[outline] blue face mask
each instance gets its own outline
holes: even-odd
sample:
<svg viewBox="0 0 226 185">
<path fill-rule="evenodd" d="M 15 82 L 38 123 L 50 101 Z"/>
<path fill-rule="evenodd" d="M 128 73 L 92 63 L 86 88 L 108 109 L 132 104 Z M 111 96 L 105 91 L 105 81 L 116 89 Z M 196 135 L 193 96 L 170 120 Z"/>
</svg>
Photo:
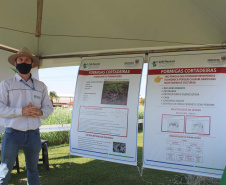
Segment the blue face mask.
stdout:
<svg viewBox="0 0 226 185">
<path fill-rule="evenodd" d="M 31 70 L 32 66 L 33 65 L 24 63 L 18 64 L 17 62 L 16 67 L 16 69 L 20 72 L 18 73 L 24 74 L 28 74 Z"/>
</svg>

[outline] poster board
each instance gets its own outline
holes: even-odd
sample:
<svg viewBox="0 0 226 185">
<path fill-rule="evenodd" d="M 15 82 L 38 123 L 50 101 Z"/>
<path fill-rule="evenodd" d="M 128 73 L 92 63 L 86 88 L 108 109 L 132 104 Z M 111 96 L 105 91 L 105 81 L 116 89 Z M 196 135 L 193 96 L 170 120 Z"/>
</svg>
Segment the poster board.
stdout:
<svg viewBox="0 0 226 185">
<path fill-rule="evenodd" d="M 137 165 L 137 140 L 139 92 L 142 68 L 144 59 L 144 55 L 138 56 L 134 55 L 128 56 L 103 57 L 99 58 L 89 58 L 82 60 L 80 67 L 75 94 L 71 125 L 70 138 L 70 154 L 103 160 L 133 165 Z"/>
<path fill-rule="evenodd" d="M 226 128 L 225 118 L 226 108 L 226 51 L 224 50 L 216 51 L 194 52 L 174 53 L 162 54 L 149 56 L 149 65 L 144 122 L 144 137 L 143 160 L 143 167 L 185 173 L 212 177 L 221 178 L 223 172 L 226 164 L 226 145 L 222 143 L 226 140 L 225 132 Z"/>
</svg>

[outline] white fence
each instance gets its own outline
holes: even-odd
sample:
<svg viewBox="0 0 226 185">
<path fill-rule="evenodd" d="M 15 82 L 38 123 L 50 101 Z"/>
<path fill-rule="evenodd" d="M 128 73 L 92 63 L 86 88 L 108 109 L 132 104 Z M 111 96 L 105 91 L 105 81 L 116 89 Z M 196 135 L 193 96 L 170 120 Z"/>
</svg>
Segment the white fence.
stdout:
<svg viewBox="0 0 226 185">
<path fill-rule="evenodd" d="M 63 125 L 58 124 L 56 125 L 43 125 L 40 127 L 40 131 L 41 133 L 44 132 L 50 132 L 61 131 L 65 131 L 70 130 L 71 124 L 61 124 Z"/>
<path fill-rule="evenodd" d="M 61 124 L 57 124 L 55 125 L 43 125 L 40 127 L 40 131 L 41 133 L 46 132 L 50 132 L 61 131 L 65 131 L 70 130 L 71 126 L 71 124 L 65 124 L 59 125 Z M 0 133 L 4 133 L 5 129 L 4 127 L 0 126 Z M 139 123 L 143 123 L 143 119 L 139 119 L 138 122 Z"/>
</svg>

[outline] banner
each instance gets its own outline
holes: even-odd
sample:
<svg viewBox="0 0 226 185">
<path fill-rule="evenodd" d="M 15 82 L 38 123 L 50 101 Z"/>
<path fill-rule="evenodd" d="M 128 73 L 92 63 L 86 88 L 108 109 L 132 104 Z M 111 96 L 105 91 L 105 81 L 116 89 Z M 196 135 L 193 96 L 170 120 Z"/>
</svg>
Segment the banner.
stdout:
<svg viewBox="0 0 226 185">
<path fill-rule="evenodd" d="M 106 57 L 98 58 L 91 58 L 82 60 L 80 67 L 75 95 L 71 126 L 70 143 L 70 154 L 75 155 L 121 163 L 132 165 L 137 165 L 137 129 L 139 97 L 139 89 L 144 56 L 133 56 L 118 56 L 110 58 Z"/>
<path fill-rule="evenodd" d="M 193 52 L 164 54 L 149 57 L 149 65 L 144 122 L 144 145 L 143 166 L 149 168 L 179 172 L 212 177 L 220 178 L 226 165 L 226 145 L 222 143 L 226 140 L 225 130 L 226 130 L 225 116 L 226 112 L 225 104 L 226 106 L 226 52 L 225 51 Z"/>
</svg>

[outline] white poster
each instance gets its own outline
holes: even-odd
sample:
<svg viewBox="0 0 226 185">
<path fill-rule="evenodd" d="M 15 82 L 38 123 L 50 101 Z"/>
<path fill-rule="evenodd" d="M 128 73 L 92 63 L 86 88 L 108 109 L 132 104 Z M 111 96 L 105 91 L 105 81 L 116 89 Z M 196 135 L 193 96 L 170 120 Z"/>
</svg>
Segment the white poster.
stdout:
<svg viewBox="0 0 226 185">
<path fill-rule="evenodd" d="M 89 58 L 82 60 L 77 81 L 71 126 L 70 143 L 70 154 L 75 155 L 121 163 L 132 165 L 137 165 L 137 129 L 139 97 L 139 90 L 144 56 L 138 56 L 133 55 L 129 56 L 120 56 L 96 58 Z"/>
<path fill-rule="evenodd" d="M 149 168 L 179 172 L 212 177 L 221 178 L 224 169 L 226 165 L 226 145 L 224 144 L 226 140 L 226 121 L 225 123 L 226 107 L 226 50 L 223 51 L 193 52 L 153 55 L 149 57 L 149 67 L 147 87 L 144 123 L 144 145 L 143 166 Z"/>
</svg>

